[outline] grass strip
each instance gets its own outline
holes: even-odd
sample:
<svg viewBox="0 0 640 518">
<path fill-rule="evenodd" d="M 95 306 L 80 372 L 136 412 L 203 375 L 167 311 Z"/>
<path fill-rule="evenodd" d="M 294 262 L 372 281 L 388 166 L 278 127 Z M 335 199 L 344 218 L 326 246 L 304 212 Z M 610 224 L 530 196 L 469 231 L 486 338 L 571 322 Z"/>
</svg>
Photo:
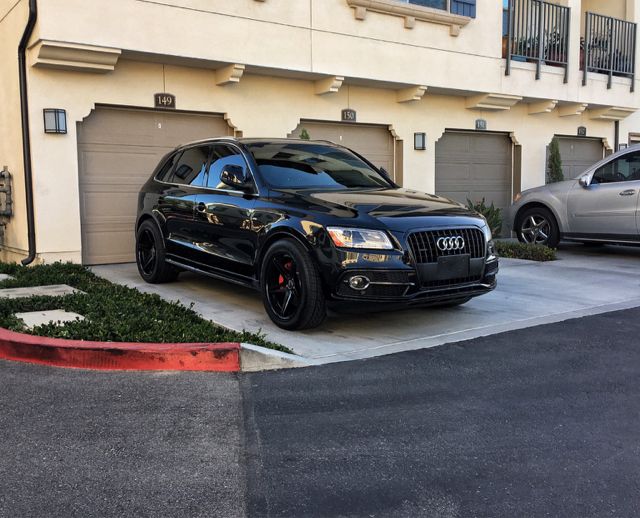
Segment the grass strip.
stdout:
<svg viewBox="0 0 640 518">
<path fill-rule="evenodd" d="M 41 296 L 13 299 L 0 299 L 0 326 L 15 331 L 48 337 L 97 341 L 155 343 L 226 342 L 246 342 L 276 350 L 291 353 L 289 348 L 267 340 L 264 333 L 238 332 L 226 329 L 199 316 L 193 309 L 178 302 L 169 302 L 154 294 L 146 294 L 132 288 L 114 284 L 97 276 L 83 266 L 69 263 L 58 263 L 25 267 L 17 264 L 0 263 L 0 272 L 16 277 L 0 282 L 0 288 L 29 287 L 56 284 L 67 284 L 86 293 L 55 297 Z M 86 320 L 63 323 L 50 323 L 28 330 L 22 321 L 15 317 L 15 313 L 50 310 L 61 309 L 83 315 Z"/>
</svg>

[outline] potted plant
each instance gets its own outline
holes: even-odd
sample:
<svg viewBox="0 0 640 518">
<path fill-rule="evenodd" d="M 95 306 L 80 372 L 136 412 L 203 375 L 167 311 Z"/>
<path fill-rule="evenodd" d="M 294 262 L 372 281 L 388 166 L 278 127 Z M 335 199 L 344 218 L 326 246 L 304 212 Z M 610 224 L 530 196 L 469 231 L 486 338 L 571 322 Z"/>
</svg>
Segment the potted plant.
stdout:
<svg viewBox="0 0 640 518">
<path fill-rule="evenodd" d="M 552 183 L 564 181 L 564 177 L 562 167 L 562 162 L 560 152 L 558 139 L 554 136 L 549 146 L 548 168 L 547 177 L 547 183 Z"/>
<path fill-rule="evenodd" d="M 562 37 L 559 31 L 555 30 L 547 34 L 545 40 L 546 43 L 544 51 L 544 57 L 546 64 L 553 65 L 564 65 L 566 62 L 566 54 L 563 47 Z"/>
<path fill-rule="evenodd" d="M 518 38 L 514 40 L 514 45 L 512 49 L 512 54 L 511 59 L 514 61 L 518 61 L 525 62 L 528 54 L 528 50 L 529 46 L 527 38 Z"/>
</svg>

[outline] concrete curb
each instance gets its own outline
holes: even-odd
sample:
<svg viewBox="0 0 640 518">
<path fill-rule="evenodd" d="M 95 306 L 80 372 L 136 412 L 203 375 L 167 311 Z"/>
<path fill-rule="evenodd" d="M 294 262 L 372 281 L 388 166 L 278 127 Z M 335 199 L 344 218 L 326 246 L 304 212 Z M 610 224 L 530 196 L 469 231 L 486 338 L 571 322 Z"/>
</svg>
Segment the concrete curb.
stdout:
<svg viewBox="0 0 640 518">
<path fill-rule="evenodd" d="M 267 370 L 272 370 L 303 367 L 314 365 L 302 357 L 258 346 L 252 344 L 242 343 L 240 351 L 240 363 L 242 372 L 255 372 Z"/>
<path fill-rule="evenodd" d="M 230 343 L 170 344 L 97 342 L 49 338 L 19 333 L 0 328 L 0 359 L 5 359 L 61 367 L 105 370 L 174 371 L 199 371 L 238 372 L 240 368 L 240 343 Z"/>
</svg>

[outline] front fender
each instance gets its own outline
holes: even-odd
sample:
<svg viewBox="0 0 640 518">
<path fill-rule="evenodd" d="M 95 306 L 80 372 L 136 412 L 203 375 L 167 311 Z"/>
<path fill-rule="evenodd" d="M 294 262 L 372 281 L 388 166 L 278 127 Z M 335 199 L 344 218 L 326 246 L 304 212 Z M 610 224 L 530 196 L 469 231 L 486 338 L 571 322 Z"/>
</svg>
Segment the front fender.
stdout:
<svg viewBox="0 0 640 518">
<path fill-rule="evenodd" d="M 560 192 L 546 191 L 542 193 L 533 193 L 529 195 L 524 195 L 517 203 L 512 205 L 509 211 L 508 220 L 509 227 L 515 232 L 517 222 L 521 214 L 530 207 L 539 206 L 543 206 L 552 212 L 557 222 L 561 233 L 567 228 L 567 192 Z"/>
</svg>

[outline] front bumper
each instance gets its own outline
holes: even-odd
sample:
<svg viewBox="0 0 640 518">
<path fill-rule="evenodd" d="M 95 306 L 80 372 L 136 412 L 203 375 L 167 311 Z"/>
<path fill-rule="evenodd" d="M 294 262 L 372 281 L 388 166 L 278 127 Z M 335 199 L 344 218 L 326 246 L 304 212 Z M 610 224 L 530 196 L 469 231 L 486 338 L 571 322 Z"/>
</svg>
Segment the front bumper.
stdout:
<svg viewBox="0 0 640 518">
<path fill-rule="evenodd" d="M 357 301 L 369 303 L 385 303 L 418 304 L 422 305 L 435 304 L 481 295 L 492 291 L 497 285 L 496 277 L 499 270 L 499 262 L 497 258 L 491 261 L 484 261 L 481 273 L 467 277 L 438 280 L 422 279 L 415 267 L 408 265 L 401 269 L 389 268 L 363 268 L 356 265 L 345 269 L 339 276 L 330 295 L 330 299 L 337 301 Z M 363 290 L 353 289 L 348 282 L 353 276 L 364 276 L 370 281 L 368 287 Z"/>
<path fill-rule="evenodd" d="M 495 288 L 499 262 L 487 240 L 490 236 L 484 227 L 455 226 L 409 229 L 404 232 L 389 232 L 398 246 L 392 250 L 371 251 L 342 249 L 331 246 L 320 246 L 316 248 L 316 257 L 324 283 L 326 297 L 331 301 L 402 304 L 437 304 L 460 300 L 484 294 Z M 458 252 L 456 248 L 436 250 L 437 240 L 456 237 L 463 239 L 463 248 Z M 366 278 L 366 283 L 353 282 L 357 276 Z"/>
</svg>

